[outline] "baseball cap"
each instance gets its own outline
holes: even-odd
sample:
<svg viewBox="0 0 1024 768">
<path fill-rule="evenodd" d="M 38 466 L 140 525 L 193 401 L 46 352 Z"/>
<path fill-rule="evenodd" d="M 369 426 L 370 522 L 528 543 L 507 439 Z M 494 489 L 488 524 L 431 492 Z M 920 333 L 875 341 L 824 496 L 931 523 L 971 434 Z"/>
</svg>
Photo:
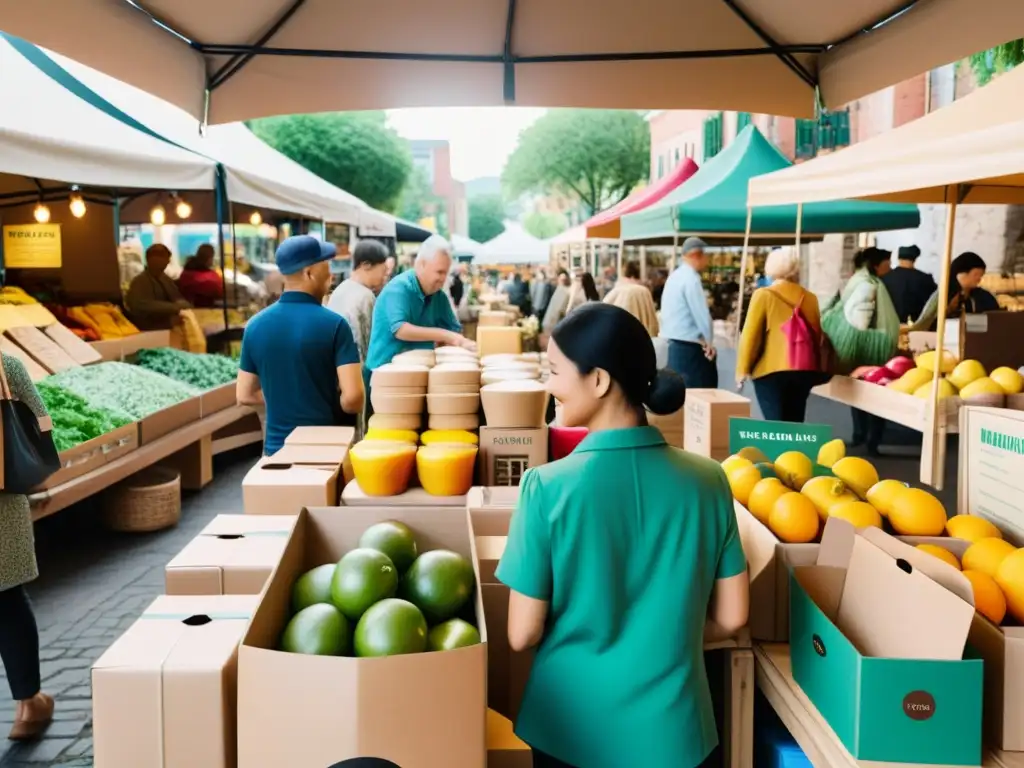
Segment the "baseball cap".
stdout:
<svg viewBox="0 0 1024 768">
<path fill-rule="evenodd" d="M 275 261 L 282 275 L 291 275 L 316 264 L 333 258 L 336 254 L 336 248 L 333 244 L 321 241 L 314 237 L 307 235 L 301 235 L 288 238 L 281 243 L 276 252 Z"/>
<path fill-rule="evenodd" d="M 682 254 L 686 254 L 695 250 L 705 250 L 707 246 L 706 242 L 697 237 L 687 237 L 682 244 Z"/>
</svg>

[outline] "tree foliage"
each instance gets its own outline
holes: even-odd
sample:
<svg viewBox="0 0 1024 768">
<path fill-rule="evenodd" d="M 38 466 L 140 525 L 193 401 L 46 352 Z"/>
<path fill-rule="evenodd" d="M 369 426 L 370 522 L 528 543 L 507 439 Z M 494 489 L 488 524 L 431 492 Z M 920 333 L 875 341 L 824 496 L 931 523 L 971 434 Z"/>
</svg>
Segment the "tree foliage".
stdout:
<svg viewBox="0 0 1024 768">
<path fill-rule="evenodd" d="M 568 221 L 563 214 L 556 212 L 533 211 L 523 219 L 523 227 L 529 234 L 541 239 L 548 239 L 559 234 L 568 228 Z"/>
<path fill-rule="evenodd" d="M 1009 70 L 1024 62 L 1024 39 L 1017 39 L 973 55 L 969 58 L 969 62 L 979 86 L 985 86 L 995 75 Z"/>
<path fill-rule="evenodd" d="M 648 127 L 640 112 L 608 110 L 564 109 L 550 111 L 521 133 L 518 144 L 508 161 L 502 176 L 504 186 L 511 198 L 527 192 L 542 193 L 559 192 L 575 196 L 592 213 L 614 204 L 626 196 L 638 182 L 646 179 L 649 173 L 650 139 Z"/>
<path fill-rule="evenodd" d="M 505 229 L 504 223 L 506 216 L 505 205 L 500 195 L 480 195 L 468 201 L 469 237 L 478 242 L 486 242 L 501 234 Z"/>
<path fill-rule="evenodd" d="M 282 153 L 327 181 L 360 198 L 372 207 L 388 211 L 394 211 L 406 186 L 412 167 L 411 154 L 405 141 L 388 126 L 383 112 L 350 112 L 276 117 L 252 121 L 249 126 L 257 136 Z"/>
</svg>

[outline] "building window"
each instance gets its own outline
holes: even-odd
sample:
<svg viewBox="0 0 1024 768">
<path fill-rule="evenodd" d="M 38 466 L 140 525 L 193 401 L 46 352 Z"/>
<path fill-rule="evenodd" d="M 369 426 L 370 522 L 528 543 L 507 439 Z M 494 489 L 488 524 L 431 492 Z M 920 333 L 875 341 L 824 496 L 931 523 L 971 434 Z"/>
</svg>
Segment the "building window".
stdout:
<svg viewBox="0 0 1024 768">
<path fill-rule="evenodd" d="M 712 158 L 721 151 L 723 144 L 723 127 L 724 119 L 722 111 L 705 119 L 703 127 L 703 158 L 704 162 Z"/>
<path fill-rule="evenodd" d="M 680 152 L 678 146 L 674 152 L 674 162 L 673 167 L 677 167 L 680 162 Z"/>
<path fill-rule="evenodd" d="M 752 115 L 748 112 L 739 112 L 737 115 L 737 136 L 748 126 L 752 123 Z"/>
<path fill-rule="evenodd" d="M 659 179 L 663 177 L 664 173 L 664 156 L 659 155 L 658 159 L 657 170 L 657 178 Z"/>
<path fill-rule="evenodd" d="M 797 119 L 796 126 L 795 156 L 799 161 L 815 157 L 821 150 L 833 151 L 849 145 L 851 140 L 850 132 L 849 109 L 834 112 L 823 112 L 817 120 Z"/>
</svg>

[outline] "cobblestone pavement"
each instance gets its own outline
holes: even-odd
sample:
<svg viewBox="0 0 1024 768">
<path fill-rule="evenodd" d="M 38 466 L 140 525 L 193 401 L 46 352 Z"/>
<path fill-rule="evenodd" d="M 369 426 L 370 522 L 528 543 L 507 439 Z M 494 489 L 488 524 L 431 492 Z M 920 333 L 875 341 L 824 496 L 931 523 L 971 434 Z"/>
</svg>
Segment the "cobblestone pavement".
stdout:
<svg viewBox="0 0 1024 768">
<path fill-rule="evenodd" d="M 56 697 L 55 720 L 43 739 L 32 745 L 13 745 L 5 739 L 13 721 L 13 707 L 5 678 L 0 681 L 0 768 L 49 765 L 83 768 L 93 765 L 92 748 L 90 666 L 164 588 L 163 566 L 217 514 L 241 512 L 241 478 L 258 455 L 258 448 L 241 450 L 216 458 L 214 482 L 200 493 L 185 495 L 180 525 L 160 533 L 140 535 L 116 534 L 105 531 L 97 518 L 99 500 L 93 499 L 37 523 L 36 530 L 40 578 L 29 586 L 40 630 L 43 689 Z"/>
</svg>

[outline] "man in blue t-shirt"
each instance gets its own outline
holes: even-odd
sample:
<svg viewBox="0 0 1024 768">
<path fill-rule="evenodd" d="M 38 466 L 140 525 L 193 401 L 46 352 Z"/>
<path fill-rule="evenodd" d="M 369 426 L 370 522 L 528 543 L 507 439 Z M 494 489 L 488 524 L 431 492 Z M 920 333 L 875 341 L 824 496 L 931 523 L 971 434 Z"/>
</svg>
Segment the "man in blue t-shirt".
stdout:
<svg viewBox="0 0 1024 768">
<path fill-rule="evenodd" d="M 354 416 L 363 408 L 364 394 L 359 355 L 350 326 L 345 319 L 321 305 L 331 286 L 329 262 L 337 252 L 334 245 L 303 235 L 286 239 L 277 249 L 276 262 L 284 279 L 285 291 L 275 304 L 254 316 L 248 323 L 243 336 L 237 397 L 239 403 L 254 406 L 266 403 L 266 429 L 264 453 L 270 455 L 278 451 L 290 433 L 299 426 L 330 426 L 354 424 Z"/>
</svg>

